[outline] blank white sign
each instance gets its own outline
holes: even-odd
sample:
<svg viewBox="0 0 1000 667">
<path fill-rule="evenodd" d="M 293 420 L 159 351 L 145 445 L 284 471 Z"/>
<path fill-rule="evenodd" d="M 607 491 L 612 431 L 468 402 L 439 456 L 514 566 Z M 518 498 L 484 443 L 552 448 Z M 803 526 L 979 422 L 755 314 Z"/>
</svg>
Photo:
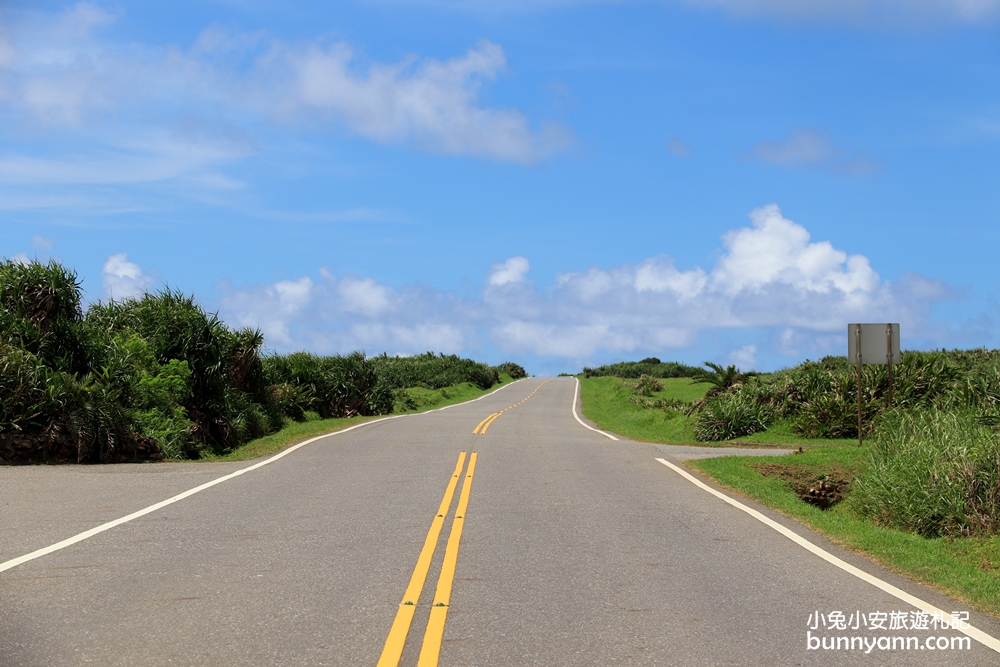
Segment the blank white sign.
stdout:
<svg viewBox="0 0 1000 667">
<path fill-rule="evenodd" d="M 886 324 L 848 324 L 848 360 L 853 364 L 858 364 L 857 338 L 856 329 L 860 326 L 862 364 L 877 364 L 886 365 L 888 361 L 888 356 L 891 352 L 893 364 L 899 364 L 901 360 L 900 349 L 899 323 L 890 323 Z"/>
</svg>

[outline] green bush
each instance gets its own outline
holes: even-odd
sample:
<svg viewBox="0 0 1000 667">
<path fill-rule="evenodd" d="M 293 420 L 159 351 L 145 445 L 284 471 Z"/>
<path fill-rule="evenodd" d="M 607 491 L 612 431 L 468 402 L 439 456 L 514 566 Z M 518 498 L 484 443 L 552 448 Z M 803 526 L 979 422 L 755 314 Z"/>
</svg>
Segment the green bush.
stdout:
<svg viewBox="0 0 1000 667">
<path fill-rule="evenodd" d="M 59 396 L 47 390 L 49 371 L 35 355 L 25 350 L 0 341 L 0 432 L 21 431 L 27 428 L 44 426 L 59 407 Z"/>
<path fill-rule="evenodd" d="M 794 368 L 759 376 L 752 385 L 758 401 L 767 404 L 779 418 L 791 421 L 796 434 L 812 438 L 857 438 L 857 370 L 847 362 L 846 357 L 826 357 L 817 362 L 808 361 Z M 908 352 L 902 355 L 902 363 L 893 367 L 892 406 L 914 410 L 935 406 L 961 410 L 971 407 L 996 412 L 1000 422 L 1000 355 L 985 351 L 959 352 Z M 866 437 L 872 433 L 879 416 L 889 408 L 889 379 L 887 366 L 868 365 L 863 368 L 862 385 L 862 420 Z M 733 385 L 734 391 L 742 391 L 741 386 Z"/>
<path fill-rule="evenodd" d="M 994 535 L 1000 527 L 1000 438 L 997 433 L 982 424 L 973 411 L 950 412 L 932 408 L 918 411 L 895 410 L 885 415 L 870 446 L 869 465 L 856 477 L 847 503 L 854 512 L 879 524 L 929 536 Z"/>
<path fill-rule="evenodd" d="M 245 410 L 267 410 L 250 406 L 267 403 L 267 394 L 262 362 L 258 353 L 264 340 L 259 331 L 245 330 L 232 331 L 214 314 L 206 313 L 193 298 L 176 291 L 165 290 L 158 293 L 92 305 L 86 315 L 85 323 L 91 341 L 95 341 L 93 365 L 100 366 L 115 352 L 115 341 L 131 340 L 135 353 L 140 354 L 138 339 L 145 348 L 138 363 L 145 374 L 159 374 L 158 368 L 183 363 L 189 369 L 183 399 L 174 402 L 184 409 L 186 418 L 191 421 L 189 454 L 196 455 L 200 448 L 207 446 L 220 453 L 243 443 L 248 434 L 257 432 L 257 428 L 247 428 Z M 170 407 L 162 418 L 174 419 L 172 411 Z M 268 421 L 280 423 L 280 417 Z"/>
<path fill-rule="evenodd" d="M 583 370 L 585 377 L 597 377 L 610 376 L 629 379 L 636 379 L 644 375 L 656 378 L 694 377 L 699 373 L 700 369 L 675 362 L 662 362 L 659 358 L 651 357 L 640 361 L 632 362 L 627 361 L 593 368 L 585 367 Z"/>
<path fill-rule="evenodd" d="M 705 402 L 698 412 L 694 426 L 695 438 L 701 441 L 723 441 L 766 430 L 775 417 L 773 409 L 765 402 L 759 400 L 759 391 L 744 385 L 743 390 L 719 394 Z"/>
<path fill-rule="evenodd" d="M 664 384 L 657 379 L 647 375 L 641 375 L 638 379 L 632 386 L 633 392 L 638 396 L 648 397 L 653 393 L 662 391 L 664 388 Z"/>
<path fill-rule="evenodd" d="M 436 355 L 430 351 L 423 354 L 406 357 L 391 357 L 385 354 L 371 358 L 379 376 L 386 387 L 397 389 L 419 386 L 430 389 L 438 389 L 467 382 L 471 382 L 481 389 L 487 389 L 499 383 L 499 370 L 470 359 L 462 359 L 455 355 Z"/>
<path fill-rule="evenodd" d="M 383 414 L 391 412 L 395 398 L 394 390 L 379 378 L 376 364 L 359 352 L 344 356 L 319 357 L 305 352 L 299 352 L 288 355 L 267 357 L 264 361 L 264 377 L 283 414 L 294 419 L 301 419 L 306 410 L 317 411 L 323 418 Z"/>
<path fill-rule="evenodd" d="M 505 374 L 515 380 L 527 377 L 527 371 L 521 366 L 513 362 L 504 362 L 493 368 L 500 374 Z"/>
<path fill-rule="evenodd" d="M 7 260 L 0 263 L 0 328 L 7 343 L 26 350 L 42 360 L 47 367 L 68 372 L 86 372 L 88 354 L 80 326 L 82 318 L 80 283 L 76 274 L 55 263 L 23 262 Z"/>
</svg>

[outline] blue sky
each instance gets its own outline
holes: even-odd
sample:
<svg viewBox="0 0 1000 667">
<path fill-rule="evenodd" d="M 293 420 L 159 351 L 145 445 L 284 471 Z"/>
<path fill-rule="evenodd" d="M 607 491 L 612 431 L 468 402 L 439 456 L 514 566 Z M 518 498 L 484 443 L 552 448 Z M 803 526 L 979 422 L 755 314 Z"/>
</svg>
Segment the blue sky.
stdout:
<svg viewBox="0 0 1000 667">
<path fill-rule="evenodd" d="M 8 2 L 0 4 L 0 256 L 59 260 L 79 271 L 89 302 L 170 286 L 192 294 L 232 325 L 261 327 L 273 351 L 454 352 L 492 362 L 517 360 L 536 373 L 572 371 L 591 364 L 652 355 L 694 363 L 710 360 L 767 370 L 845 350 L 848 321 L 900 321 L 904 348 L 997 346 L 1000 289 L 995 258 L 1000 239 L 1000 0 L 862 0 L 460 1 L 348 0 L 336 3 L 238 1 L 151 3 Z"/>
</svg>

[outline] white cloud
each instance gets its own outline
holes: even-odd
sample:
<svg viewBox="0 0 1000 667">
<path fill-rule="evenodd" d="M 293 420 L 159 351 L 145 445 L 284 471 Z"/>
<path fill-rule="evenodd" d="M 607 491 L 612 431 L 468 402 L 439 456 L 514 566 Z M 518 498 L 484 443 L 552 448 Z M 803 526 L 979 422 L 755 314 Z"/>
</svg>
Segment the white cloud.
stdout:
<svg viewBox="0 0 1000 667">
<path fill-rule="evenodd" d="M 385 314 L 393 309 L 393 292 L 389 287 L 377 284 L 373 279 L 367 278 L 362 280 L 352 277 L 346 277 L 336 283 L 336 290 L 340 297 L 342 310 L 346 313 L 357 314 L 372 318 Z"/>
<path fill-rule="evenodd" d="M 573 142 L 569 130 L 555 124 L 537 129 L 519 109 L 484 106 L 478 91 L 506 71 L 506 58 L 501 46 L 484 41 L 453 59 L 408 57 L 397 63 L 366 62 L 346 43 L 268 41 L 261 33 L 243 34 L 210 27 L 188 48 L 155 44 L 117 44 L 100 32 L 117 17 L 83 2 L 59 14 L 20 11 L 15 20 L 6 20 L 0 32 L 0 117 L 13 137 L 50 136 L 56 131 L 100 145 L 77 155 L 56 154 L 43 158 L 8 155 L 0 166 L 0 182 L 131 183 L 196 175 L 209 185 L 220 182 L 218 173 L 201 173 L 225 161 L 246 156 L 255 148 L 240 129 L 271 120 L 283 129 L 316 131 L 334 124 L 381 143 L 400 143 L 434 153 L 477 156 L 531 164 Z M 197 136 L 187 136 L 180 120 L 199 129 Z M 206 119 L 227 118 L 225 124 Z"/>
<path fill-rule="evenodd" d="M 365 349 L 372 353 L 413 354 L 430 350 L 450 353 L 462 351 L 476 344 L 475 328 L 482 320 L 481 306 L 449 294 L 414 285 L 396 289 L 369 278 L 362 279 L 352 276 L 338 277 L 321 268 L 319 282 L 304 276 L 294 280 L 283 280 L 270 285 L 235 286 L 227 282 L 221 283 L 220 316 L 234 325 L 260 327 L 269 346 L 282 350 L 308 349 L 316 352 L 329 353 Z"/>
<path fill-rule="evenodd" d="M 214 171 L 215 167 L 247 154 L 237 146 L 200 143 L 177 134 L 164 132 L 154 136 L 136 137 L 127 143 L 109 141 L 98 154 L 89 153 L 65 154 L 55 158 L 10 154 L 0 158 L 0 183 L 12 185 L 105 185 L 147 183 L 179 179 L 200 183 L 214 189 L 227 189 L 240 188 L 242 184 Z"/>
<path fill-rule="evenodd" d="M 849 255 L 826 241 L 813 242 L 805 228 L 783 217 L 777 206 L 770 205 L 751 212 L 752 226 L 732 230 L 723 236 L 724 253 L 709 271 L 696 267 L 681 272 L 668 256 L 654 257 L 634 265 L 561 274 L 549 294 L 533 294 L 537 302 L 530 316 L 508 308 L 497 313 L 503 323 L 493 329 L 493 339 L 507 350 L 539 354 L 559 354 L 553 350 L 564 349 L 586 358 L 601 352 L 626 352 L 661 349 L 689 345 L 701 331 L 714 328 L 744 329 L 784 327 L 821 333 L 838 331 L 846 322 L 893 319 L 907 322 L 912 332 L 925 326 L 931 304 L 949 295 L 947 289 L 936 280 L 904 278 L 895 284 L 881 279 L 863 255 Z M 490 302 L 494 310 L 506 303 Z"/>
<path fill-rule="evenodd" d="M 304 276 L 296 280 L 283 280 L 267 286 L 254 286 L 248 289 L 238 290 L 225 283 L 220 286 L 224 294 L 223 302 L 227 320 L 240 326 L 250 326 L 261 329 L 269 345 L 283 347 L 295 347 L 291 332 L 291 326 L 309 314 L 307 310 L 312 302 L 314 283 L 309 277 Z"/>
<path fill-rule="evenodd" d="M 482 42 L 462 56 L 443 61 L 410 59 L 398 64 L 372 64 L 365 73 L 351 71 L 356 58 L 351 46 L 341 43 L 326 47 L 312 46 L 301 52 L 287 52 L 283 60 L 296 84 L 279 109 L 285 113 L 303 109 L 326 111 L 358 134 L 384 142 L 407 141 L 432 152 L 479 155 L 517 162 L 530 163 L 571 142 L 567 132 L 554 127 L 540 134 L 533 132 L 525 116 L 515 109 L 488 109 L 478 105 L 478 88 L 504 70 L 507 61 L 501 47 L 490 42 Z"/>
<path fill-rule="evenodd" d="M 428 350 L 459 352 L 474 349 L 487 338 L 507 353 L 553 356 L 582 361 L 601 355 L 661 351 L 692 346 L 706 330 L 772 331 L 770 347 L 780 353 L 829 347 L 849 321 L 899 321 L 914 338 L 933 330 L 928 318 L 932 305 L 951 295 L 943 283 L 910 273 L 893 282 L 882 279 L 863 255 L 849 254 L 826 241 L 813 241 L 805 227 L 785 218 L 775 204 L 751 211 L 751 226 L 734 229 L 722 236 L 723 251 L 713 267 L 681 269 L 665 254 L 607 269 L 597 268 L 558 274 L 553 285 L 539 288 L 525 278 L 531 264 L 521 255 L 492 265 L 485 280 L 482 300 L 468 299 L 417 285 L 394 288 L 369 278 L 337 277 L 323 270 L 318 284 L 308 278 L 240 288 L 224 285 L 220 314 L 236 324 L 262 327 L 271 344 L 285 349 L 306 348 L 330 352 L 364 348 L 372 352 L 413 353 Z M 754 344 L 734 349 L 728 357 L 743 368 L 754 368 L 760 350 Z"/>
<path fill-rule="evenodd" d="M 152 277 L 144 273 L 139 265 L 128 261 L 126 253 L 119 253 L 110 256 L 105 262 L 102 272 L 102 280 L 105 296 L 112 299 L 122 299 L 139 296 L 149 290 L 153 281 Z"/>
<path fill-rule="evenodd" d="M 870 267 L 867 258 L 860 255 L 849 256 L 844 252 L 836 249 L 827 241 L 812 243 L 808 231 L 803 227 L 783 217 L 776 204 L 756 209 L 749 215 L 754 227 L 731 230 L 724 235 L 723 240 L 728 252 L 718 262 L 711 275 L 712 287 L 723 294 L 734 295 L 744 292 L 757 292 L 779 284 L 789 286 L 807 293 L 830 293 L 835 291 L 845 295 L 868 294 L 879 287 L 879 277 Z"/>
<path fill-rule="evenodd" d="M 758 349 L 756 345 L 748 344 L 731 351 L 728 356 L 729 360 L 741 370 L 744 371 L 754 370 L 756 367 L 756 358 Z"/>
<path fill-rule="evenodd" d="M 863 151 L 858 151 L 851 155 L 847 155 L 830 141 L 829 132 L 822 129 L 798 126 L 791 129 L 786 137 L 777 141 L 760 141 L 744 156 L 750 160 L 785 167 L 805 167 L 814 166 L 849 175 L 864 175 L 879 171 L 883 165 Z"/>
<path fill-rule="evenodd" d="M 504 262 L 493 264 L 490 270 L 488 280 L 488 284 L 492 286 L 500 286 L 512 283 L 519 283 L 523 281 L 526 274 L 530 268 L 530 263 L 526 258 L 518 256 L 510 258 Z"/>
</svg>

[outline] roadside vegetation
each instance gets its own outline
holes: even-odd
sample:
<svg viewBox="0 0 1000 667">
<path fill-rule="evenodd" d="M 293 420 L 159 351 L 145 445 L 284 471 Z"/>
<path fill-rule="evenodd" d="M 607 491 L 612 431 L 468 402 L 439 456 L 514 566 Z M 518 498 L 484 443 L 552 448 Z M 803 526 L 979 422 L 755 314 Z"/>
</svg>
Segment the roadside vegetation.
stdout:
<svg viewBox="0 0 1000 667">
<path fill-rule="evenodd" d="M 304 352 L 282 355 L 262 353 L 265 342 L 260 330 L 231 328 L 199 305 L 194 297 L 167 289 L 139 297 L 93 304 L 84 311 L 78 275 L 57 263 L 4 261 L 0 263 L 0 463 L 99 462 L 217 457 L 232 453 L 245 444 L 282 431 L 309 433 L 315 428 L 335 428 L 328 420 L 354 419 L 423 407 L 498 385 L 502 378 L 525 377 L 524 368 L 510 362 L 494 368 L 468 359 L 429 353 L 412 357 L 366 357 L 362 352 L 321 357 Z"/>
<path fill-rule="evenodd" d="M 593 377 L 614 377 L 636 379 L 643 376 L 648 376 L 654 378 L 671 378 L 690 377 L 699 372 L 699 368 L 688 366 L 675 362 L 662 362 L 659 358 L 652 357 L 634 362 L 628 361 L 592 368 L 584 367 L 583 376 L 588 378 Z"/>
<path fill-rule="evenodd" d="M 643 441 L 714 446 L 786 446 L 797 451 L 792 457 L 728 457 L 688 461 L 688 465 L 709 475 L 721 483 L 805 523 L 847 547 L 870 556 L 891 569 L 938 588 L 985 611 L 1000 616 L 1000 352 L 989 350 L 904 352 L 901 365 L 894 367 L 891 404 L 887 370 L 884 366 L 865 366 L 862 379 L 864 447 L 857 447 L 857 370 L 843 357 L 829 357 L 770 374 L 751 374 L 710 364 L 686 380 L 656 380 L 650 377 L 582 377 L 583 412 L 601 427 Z M 666 382 L 686 383 L 686 391 L 701 390 L 696 396 Z"/>
<path fill-rule="evenodd" d="M 378 416 L 365 417 L 361 416 L 324 419 L 315 413 L 310 413 L 301 421 L 287 420 L 281 430 L 254 440 L 222 454 L 203 452 L 201 458 L 214 461 L 241 461 L 275 453 L 287 446 L 312 437 L 329 433 L 372 419 L 377 420 Z M 415 413 L 439 408 L 473 399 L 495 390 L 515 379 L 506 373 L 501 373 L 497 384 L 484 389 L 471 382 L 434 389 L 422 387 L 410 387 L 397 392 L 394 414 Z M 519 378 L 527 376 L 514 369 Z"/>
</svg>

